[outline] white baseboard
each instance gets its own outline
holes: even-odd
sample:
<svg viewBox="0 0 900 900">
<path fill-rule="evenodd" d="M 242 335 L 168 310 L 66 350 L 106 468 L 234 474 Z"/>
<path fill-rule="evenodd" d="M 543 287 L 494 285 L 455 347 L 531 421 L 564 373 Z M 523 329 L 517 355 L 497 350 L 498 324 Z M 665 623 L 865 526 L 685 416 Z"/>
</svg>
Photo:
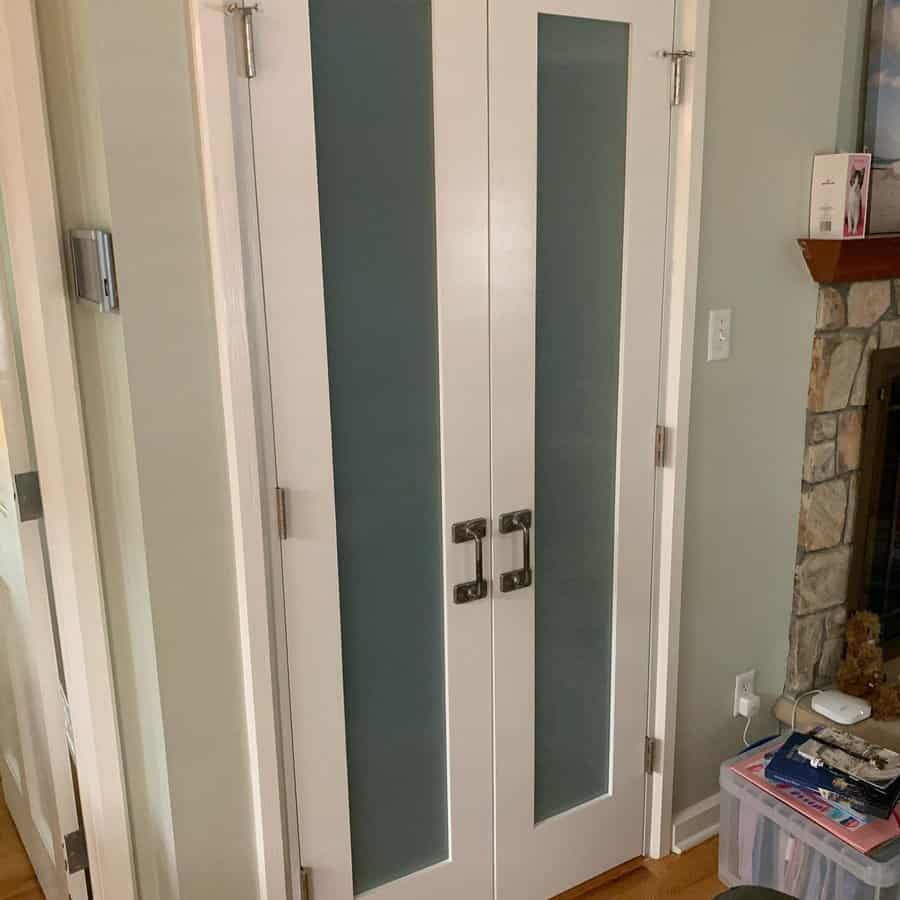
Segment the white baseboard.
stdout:
<svg viewBox="0 0 900 900">
<path fill-rule="evenodd" d="M 700 844 L 717 834 L 719 830 L 719 794 L 717 793 L 696 803 L 674 816 L 672 828 L 672 851 L 678 855 Z"/>
</svg>

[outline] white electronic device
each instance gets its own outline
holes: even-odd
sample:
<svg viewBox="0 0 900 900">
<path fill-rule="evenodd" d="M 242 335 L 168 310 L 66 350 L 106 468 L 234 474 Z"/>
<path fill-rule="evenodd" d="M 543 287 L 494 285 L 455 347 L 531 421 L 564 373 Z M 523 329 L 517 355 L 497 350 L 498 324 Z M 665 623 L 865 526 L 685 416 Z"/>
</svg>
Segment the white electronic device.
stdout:
<svg viewBox="0 0 900 900">
<path fill-rule="evenodd" d="M 871 707 L 867 701 L 836 690 L 826 690 L 812 697 L 811 706 L 814 711 L 839 724 L 851 725 L 871 717 Z"/>
</svg>

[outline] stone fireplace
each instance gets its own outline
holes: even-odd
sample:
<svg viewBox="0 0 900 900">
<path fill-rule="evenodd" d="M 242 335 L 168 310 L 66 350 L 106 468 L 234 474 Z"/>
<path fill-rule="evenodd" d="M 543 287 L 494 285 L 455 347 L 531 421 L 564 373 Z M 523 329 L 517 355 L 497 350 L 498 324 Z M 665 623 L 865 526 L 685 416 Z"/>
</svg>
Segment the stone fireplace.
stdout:
<svg viewBox="0 0 900 900">
<path fill-rule="evenodd" d="M 854 517 L 858 495 L 870 359 L 874 350 L 900 347 L 900 282 L 879 281 L 821 287 L 819 293 L 808 396 L 799 521 L 785 694 L 792 696 L 832 682 L 843 652 L 843 637 L 847 611 L 848 581 L 854 537 Z"/>
</svg>

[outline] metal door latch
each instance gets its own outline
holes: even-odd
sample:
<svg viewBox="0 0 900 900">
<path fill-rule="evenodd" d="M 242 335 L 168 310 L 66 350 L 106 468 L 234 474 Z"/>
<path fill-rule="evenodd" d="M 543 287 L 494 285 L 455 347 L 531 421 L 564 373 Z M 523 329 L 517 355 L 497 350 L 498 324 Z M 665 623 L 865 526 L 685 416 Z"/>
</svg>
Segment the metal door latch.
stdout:
<svg viewBox="0 0 900 900">
<path fill-rule="evenodd" d="M 231 1 L 225 8 L 226 15 L 241 15 L 242 19 L 243 43 L 245 62 L 245 75 L 250 80 L 256 76 L 256 64 L 254 38 L 253 15 L 260 11 L 259 3 L 244 5 Z"/>
<path fill-rule="evenodd" d="M 673 64 L 673 76 L 671 102 L 672 107 L 680 105 L 682 96 L 683 64 L 683 60 L 695 57 L 695 52 L 691 50 L 674 50 L 676 51 L 663 50 L 658 54 L 663 58 L 670 59 Z"/>
</svg>

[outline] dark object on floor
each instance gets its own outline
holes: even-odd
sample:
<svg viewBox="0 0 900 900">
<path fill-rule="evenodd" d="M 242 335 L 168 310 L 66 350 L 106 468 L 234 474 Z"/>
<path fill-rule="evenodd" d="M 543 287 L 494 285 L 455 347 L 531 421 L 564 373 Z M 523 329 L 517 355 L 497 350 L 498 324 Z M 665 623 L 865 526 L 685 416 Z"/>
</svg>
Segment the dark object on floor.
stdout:
<svg viewBox="0 0 900 900">
<path fill-rule="evenodd" d="M 718 896 L 715 900 L 796 900 L 791 896 L 769 888 L 746 886 L 733 888 Z"/>
</svg>

